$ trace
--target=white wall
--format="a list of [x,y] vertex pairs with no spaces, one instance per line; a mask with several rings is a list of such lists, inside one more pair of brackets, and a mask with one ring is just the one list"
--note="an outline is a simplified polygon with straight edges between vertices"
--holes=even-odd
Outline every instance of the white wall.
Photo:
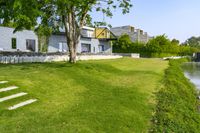
[[[3,27],[0,26],[0,48],[4,50],[5,51],[17,51],[18,48],[21,51],[27,51],[26,46],[26,39],[36,40],[35,41],[36,48],[36,52],[38,52],[38,38],[36,34],[32,31],[25,30],[14,33],[13,34],[14,29],[13,28]],[[16,49],[12,49],[12,38],[16,38],[16,43],[17,47]]]
[[[99,53],[99,45],[104,45],[105,51],[105,53],[112,53],[112,49],[110,44],[109,41],[100,41],[99,39],[91,38],[81,38],[81,39],[78,45],[77,50],[78,53],[81,53],[81,44],[83,43],[92,45],[91,46],[91,52],[89,53],[95,53],[93,54]],[[48,52],[52,53],[53,52],[59,52],[59,43],[63,42],[66,43],[67,41],[66,42],[66,37],[63,35],[52,35],[49,39]],[[66,51],[68,51],[67,44],[66,45]],[[95,48],[95,52],[94,50]]]

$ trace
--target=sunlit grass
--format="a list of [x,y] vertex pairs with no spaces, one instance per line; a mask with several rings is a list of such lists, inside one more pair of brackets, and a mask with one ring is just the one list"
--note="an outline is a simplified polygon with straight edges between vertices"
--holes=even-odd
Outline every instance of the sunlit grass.
[[[123,132],[146,132],[148,129],[154,106],[154,93],[161,84],[160,82],[163,77],[164,70],[167,66],[167,62],[162,61],[158,59],[139,59],[123,58],[125,59],[93,61],[82,61],[74,65],[63,62],[59,63],[33,64],[4,65],[0,65],[0,80],[8,80],[10,85],[17,85],[21,89],[9,92],[0,93],[0,97],[21,91],[28,92],[29,96],[8,101],[4,103],[0,103],[0,133],[9,132],[22,132],[26,133],[35,132],[45,133],[56,132],[92,132],[106,132],[110,133]],[[7,107],[29,98],[37,98],[38,102],[28,106],[12,111],[7,111]]]

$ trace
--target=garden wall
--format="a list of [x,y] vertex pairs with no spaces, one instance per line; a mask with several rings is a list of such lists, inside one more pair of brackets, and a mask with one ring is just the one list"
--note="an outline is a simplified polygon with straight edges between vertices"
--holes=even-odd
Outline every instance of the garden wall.
[[[39,63],[46,62],[52,62],[67,61],[69,60],[69,56],[67,55],[34,55],[36,56],[32,55],[28,55],[30,56],[24,55],[10,55],[4,56],[6,55],[0,55],[0,63],[7,64],[11,64],[24,63],[28,63],[41,62]],[[121,58],[124,56],[118,55],[78,55],[77,58],[77,60],[92,60],[109,59],[114,59]]]

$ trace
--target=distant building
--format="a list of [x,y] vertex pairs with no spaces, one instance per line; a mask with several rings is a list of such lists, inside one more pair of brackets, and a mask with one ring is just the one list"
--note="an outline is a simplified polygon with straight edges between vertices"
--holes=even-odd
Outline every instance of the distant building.
[[111,32],[115,34],[115,35],[119,37],[120,36],[125,34],[129,35],[132,41],[134,42],[138,42],[147,43],[152,37],[149,36],[148,33],[143,31],[144,30],[139,29],[135,29],[135,27],[131,26],[121,26],[119,27],[115,27],[111,28]]

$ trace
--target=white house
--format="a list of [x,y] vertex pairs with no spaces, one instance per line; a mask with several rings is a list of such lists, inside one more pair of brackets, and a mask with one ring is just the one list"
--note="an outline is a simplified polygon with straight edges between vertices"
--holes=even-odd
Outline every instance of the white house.
[[[105,39],[99,39],[95,38],[95,28],[87,27],[83,27],[82,31],[81,32],[81,38],[77,48],[77,52],[80,53],[94,53],[92,54],[101,53],[112,53],[112,47],[110,41]],[[48,52],[68,52],[68,48],[65,34],[63,30],[61,28],[60,33],[56,33],[50,36],[49,41],[48,48]]]
[[38,38],[36,34],[32,31],[28,30],[18,31],[20,32],[13,33],[14,29],[12,28],[4,27],[0,26],[0,51],[7,51],[12,52],[16,51],[29,52],[38,52]]
[[[12,28],[4,27],[0,26],[0,51],[5,51],[12,52],[16,51],[29,52],[38,52],[38,38],[36,34],[32,31],[28,30],[19,31],[13,34],[14,28]],[[112,46],[109,39],[108,38],[104,39],[97,39],[95,36],[94,31],[95,33],[95,28],[88,27],[84,27],[82,31],[81,32],[81,38],[77,48],[77,52],[80,53],[95,53],[93,54],[100,53],[112,53]],[[61,30],[59,33],[52,34],[49,38],[48,45],[48,52],[51,53],[59,52],[66,53],[68,52],[68,48],[66,38],[64,33],[65,32]]]

